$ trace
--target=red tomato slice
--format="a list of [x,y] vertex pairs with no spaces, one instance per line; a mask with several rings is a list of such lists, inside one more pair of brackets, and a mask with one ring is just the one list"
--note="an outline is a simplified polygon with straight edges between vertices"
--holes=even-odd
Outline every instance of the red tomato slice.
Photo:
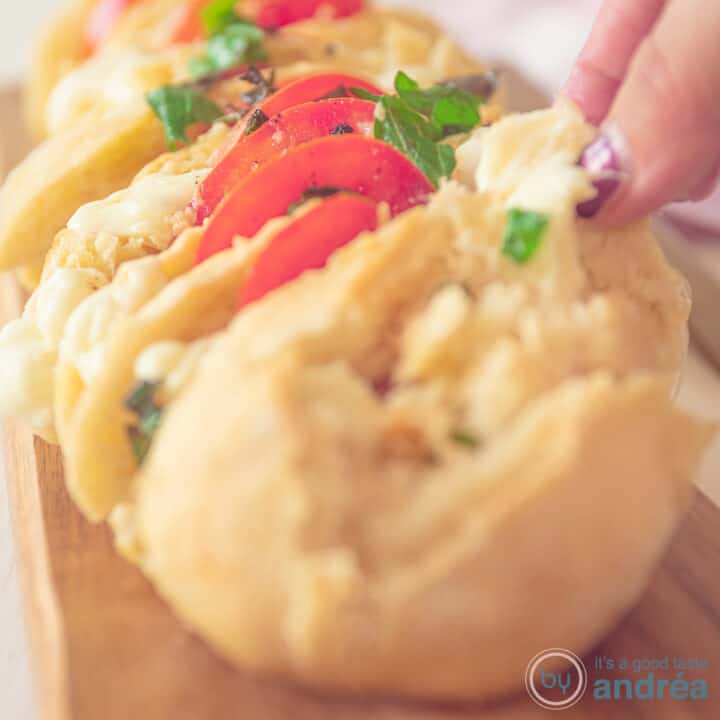
[[348,93],[349,89],[357,87],[376,95],[384,95],[383,91],[370,82],[356,76],[342,73],[319,73],[298,78],[284,85],[258,107],[270,117],[294,106],[325,98],[336,91],[342,90]]
[[211,215],[229,191],[248,174],[255,171],[269,160],[293,147],[327,135],[356,133],[371,135],[376,104],[364,100],[344,98],[308,103],[291,108],[273,117],[249,136],[245,135],[229,150],[198,189],[192,204],[196,212],[196,223],[201,224]]
[[191,43],[200,40],[206,35],[202,21],[202,11],[210,0],[186,0],[184,4],[178,9],[176,17],[176,22],[171,39],[172,43]]
[[364,0],[255,0],[253,17],[258,25],[266,29],[275,29],[314,17],[322,12],[327,12],[327,16],[338,18],[350,16],[361,11],[364,6]]
[[308,270],[324,268],[333,253],[353,240],[363,232],[373,232],[378,228],[377,203],[359,196],[340,194],[325,201],[302,216],[275,236],[261,255],[251,272],[245,285],[240,294],[239,309],[259,300],[272,291],[295,279]]
[[96,52],[113,29],[117,21],[127,8],[134,4],[138,0],[98,0],[88,19],[85,31],[85,40],[90,53]]
[[393,216],[417,205],[425,203],[433,192],[433,186],[421,170],[405,156],[385,142],[358,135],[327,137],[301,145],[270,161],[239,183],[225,199],[209,222],[199,249],[197,261],[201,262],[220,251],[230,247],[235,236],[253,237],[270,219],[284,215],[292,204],[300,200],[306,190],[315,187],[339,187],[389,205]]
[[[298,78],[283,86],[272,95],[257,106],[256,110],[261,111],[270,118],[292,107],[325,98],[334,91],[356,87],[363,88],[376,95],[383,95],[382,91],[369,82],[354,76],[340,73],[323,73]],[[220,153],[220,157],[224,157],[239,142],[245,137],[246,121],[238,124],[229,134]]]

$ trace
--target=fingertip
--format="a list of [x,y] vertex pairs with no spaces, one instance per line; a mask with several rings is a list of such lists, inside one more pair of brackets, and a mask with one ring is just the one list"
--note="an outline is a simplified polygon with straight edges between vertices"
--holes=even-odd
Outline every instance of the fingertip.
[[607,115],[619,87],[619,82],[610,77],[579,63],[573,70],[561,93],[578,105],[587,121],[592,125],[599,126]]

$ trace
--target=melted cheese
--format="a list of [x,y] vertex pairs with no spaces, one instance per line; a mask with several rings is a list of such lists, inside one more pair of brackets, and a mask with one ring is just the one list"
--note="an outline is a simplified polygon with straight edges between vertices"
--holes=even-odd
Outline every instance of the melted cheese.
[[83,302],[73,314],[66,326],[60,349],[63,361],[73,365],[85,383],[89,384],[103,368],[104,344],[119,318],[134,313],[166,286],[169,280],[155,256],[150,256],[122,265],[112,283]]
[[156,257],[152,256],[122,265],[114,281],[108,285],[102,275],[93,269],[58,269],[36,291],[28,302],[22,317],[10,323],[0,331],[0,408],[0,415],[13,415],[25,421],[35,433],[53,443],[56,439],[53,410],[54,394],[54,375],[59,356],[73,365],[85,382],[92,380],[101,369],[105,341],[120,317],[135,312],[169,282]]
[[167,397],[172,400],[190,381],[201,358],[206,353],[210,340],[203,339],[189,345],[173,341],[164,341],[153,344],[143,351],[137,358],[134,369],[136,378],[140,381],[164,383],[164,390]]
[[52,410],[54,383],[53,373],[57,358],[57,347],[69,317],[79,305],[104,283],[102,276],[90,269],[62,269],[57,271],[33,294],[20,318],[10,323],[0,331],[0,375],[4,379],[0,386],[0,414],[9,414],[19,417],[29,424],[34,432],[50,441],[54,441],[55,435]]
[[172,341],[167,341],[154,344],[141,353],[137,359],[135,366],[135,376],[144,382],[160,382],[165,380],[176,367],[183,357],[186,347],[183,343]]
[[172,240],[172,216],[189,204],[197,187],[208,174],[208,170],[200,170],[179,175],[157,174],[142,177],[127,188],[117,192],[105,199],[84,205],[70,219],[68,227],[82,236],[92,236],[104,234],[120,237],[141,237],[150,239],[159,245],[166,245]]

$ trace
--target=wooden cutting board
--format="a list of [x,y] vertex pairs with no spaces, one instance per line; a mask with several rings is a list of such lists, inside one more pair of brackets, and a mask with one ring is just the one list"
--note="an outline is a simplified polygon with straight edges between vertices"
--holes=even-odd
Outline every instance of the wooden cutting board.
[[[60,453],[13,422],[6,422],[4,431],[11,509],[43,720],[371,720],[528,720],[547,716],[524,693],[495,707],[441,707],[319,696],[279,683],[254,679],[228,666],[181,626],[138,571],[115,554],[107,528],[89,525],[78,513],[65,491]],[[710,700],[703,702],[660,701],[618,701],[608,705],[589,696],[564,716],[581,720],[646,718],[655,720],[716,719],[720,710],[720,573],[720,510],[700,494],[693,509],[642,601],[609,638],[586,658],[592,687],[594,658],[600,656],[631,659],[674,657],[705,659],[710,665],[707,673],[687,674],[686,678],[703,677],[709,682]],[[0,322],[18,314],[23,298],[13,280],[0,277]],[[0,126],[15,111],[16,95],[0,96]],[[6,146],[17,151],[21,141],[7,144],[8,125],[4,127]]]

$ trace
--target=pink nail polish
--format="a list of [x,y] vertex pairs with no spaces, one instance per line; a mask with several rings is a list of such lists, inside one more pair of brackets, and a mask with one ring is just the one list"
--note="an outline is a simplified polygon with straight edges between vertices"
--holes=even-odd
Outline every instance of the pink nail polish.
[[617,134],[607,130],[582,152],[579,164],[587,170],[597,191],[596,197],[579,204],[576,211],[581,218],[593,218],[618,189],[622,181],[627,175],[621,159],[622,153],[617,150]]

